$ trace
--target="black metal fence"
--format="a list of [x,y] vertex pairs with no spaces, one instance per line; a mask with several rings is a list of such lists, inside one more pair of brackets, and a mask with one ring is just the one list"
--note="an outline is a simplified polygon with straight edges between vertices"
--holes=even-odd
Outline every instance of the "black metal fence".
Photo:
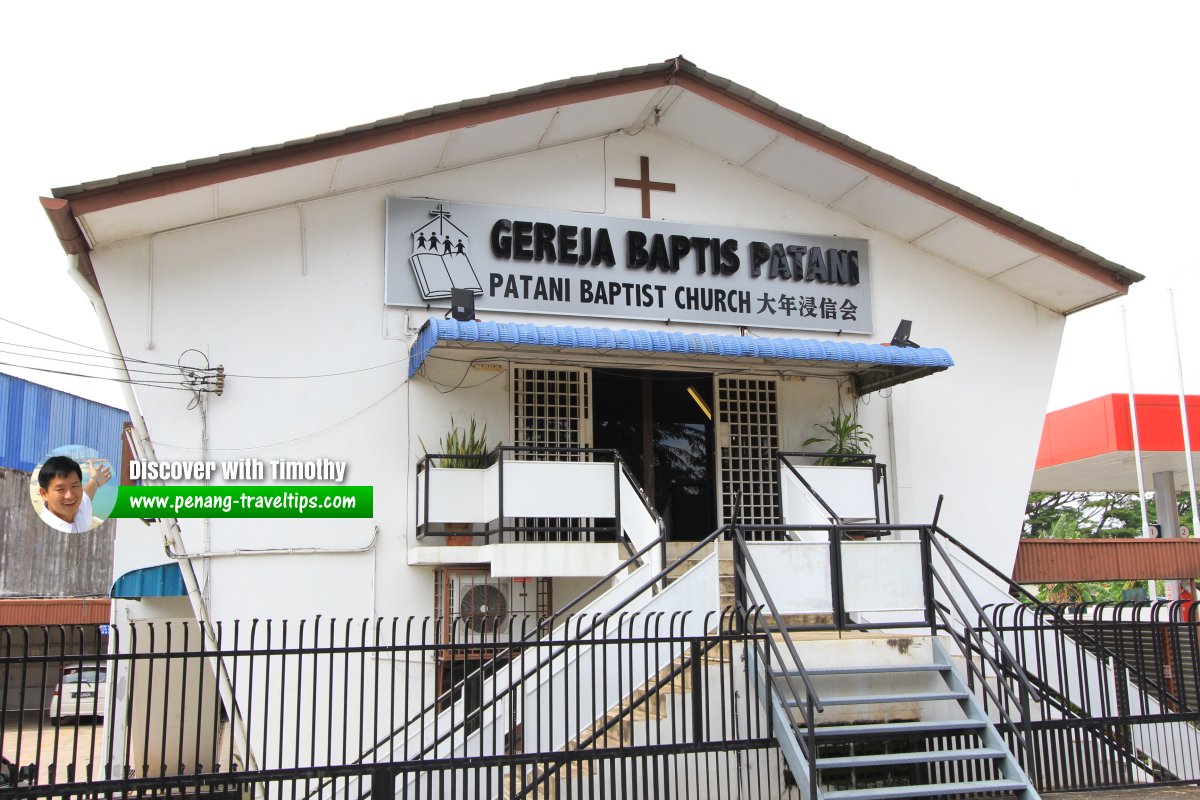
[[[0,792],[22,797],[122,793],[250,793],[265,797],[361,797],[373,792],[408,797],[676,797],[782,797],[792,793],[754,686],[746,686],[742,652],[759,635],[726,614],[694,622],[687,613],[622,615],[604,622],[578,617],[539,638],[518,618],[489,632],[445,638],[441,619],[249,621],[202,628],[194,622],[133,623],[111,627],[107,651],[75,646],[88,639],[84,628],[0,628],[0,683],[22,700],[0,711],[0,752],[17,765],[35,764],[36,784]],[[59,641],[66,656],[30,653],[29,641],[40,636]]]
[[[990,617],[1040,690],[1041,698],[1029,712],[1033,755],[1042,790],[1078,790],[1196,782],[1200,777],[1200,711],[1195,704],[1200,688],[1196,665],[1200,644],[1195,605],[1188,602],[1059,606],[1011,604],[990,608]],[[999,675],[998,681],[1012,681],[1013,675]]]
[[[16,767],[35,765],[29,785],[0,788],[2,796],[198,793],[300,798],[425,797],[795,797],[755,682],[746,680],[745,652],[778,649],[763,631],[762,608],[748,624],[729,613],[695,621],[687,614],[620,614],[606,621],[577,617],[552,632],[521,631],[523,618],[482,633],[445,637],[441,619],[249,621],[201,629],[195,622],[130,623],[112,627],[104,645],[95,630],[76,627],[0,628],[0,751]],[[1001,605],[987,609],[987,624],[1001,635],[1023,670],[1015,675],[999,652],[984,652],[977,637],[968,676],[989,711],[1020,723],[1001,730],[1045,792],[1200,781],[1200,640],[1196,609],[1190,602],[1088,606]],[[1039,689],[1028,709],[1016,700],[1021,676]],[[950,738],[913,744],[926,749],[953,749],[961,744]]]

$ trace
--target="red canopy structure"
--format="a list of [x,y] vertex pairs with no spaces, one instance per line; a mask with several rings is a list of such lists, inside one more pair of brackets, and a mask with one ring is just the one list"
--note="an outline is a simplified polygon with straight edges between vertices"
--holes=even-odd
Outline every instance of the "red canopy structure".
[[[1032,486],[1032,491],[1139,491],[1129,395],[1112,394],[1053,412],[1046,416]],[[1200,539],[1095,540],[1060,540],[1022,539],[1013,572],[1015,581],[1022,583],[1191,578],[1200,575]],[[1180,491],[1187,490],[1187,460],[1179,398],[1174,395],[1134,394],[1143,473],[1147,484],[1154,473],[1174,473],[1175,488]],[[1190,439],[1200,442],[1200,396],[1185,396]]]
[[[1128,395],[1112,394],[1049,413],[1045,420],[1032,486],[1032,491],[1067,491],[1071,490],[1136,492],[1138,488],[1135,464],[1133,433]],[[1179,399],[1176,395],[1134,394],[1144,475],[1173,470],[1179,490],[1187,489],[1187,474]],[[1191,440],[1200,443],[1200,396],[1185,397]]]

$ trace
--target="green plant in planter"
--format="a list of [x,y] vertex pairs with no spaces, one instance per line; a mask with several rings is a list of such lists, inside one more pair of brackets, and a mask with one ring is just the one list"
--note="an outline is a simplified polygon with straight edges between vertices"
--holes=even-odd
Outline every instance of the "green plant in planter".
[[803,446],[807,447],[814,444],[829,444],[825,452],[832,454],[821,459],[816,463],[820,465],[838,465],[854,461],[854,459],[837,457],[841,455],[868,454],[871,450],[873,437],[856,420],[852,411],[840,412],[830,408],[830,419],[827,423],[815,425],[817,429],[827,435],[811,437],[804,441]]
[[[452,416],[449,430],[439,441],[437,454],[444,456],[437,466],[451,468],[483,469],[486,465],[484,457],[489,453],[486,437],[487,426],[478,427],[473,416],[467,429],[457,426]],[[421,440],[422,446],[428,455],[428,449]]]

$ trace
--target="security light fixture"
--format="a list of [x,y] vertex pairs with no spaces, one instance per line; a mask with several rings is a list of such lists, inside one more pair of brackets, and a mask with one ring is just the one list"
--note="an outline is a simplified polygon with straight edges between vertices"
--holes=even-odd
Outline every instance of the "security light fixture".
[[906,347],[917,348],[921,346],[914,342],[909,338],[911,331],[912,321],[902,318],[891,340],[890,345],[896,347]]
[[451,306],[447,316],[461,322],[474,321],[475,315],[474,292],[469,289],[452,288],[451,293]]

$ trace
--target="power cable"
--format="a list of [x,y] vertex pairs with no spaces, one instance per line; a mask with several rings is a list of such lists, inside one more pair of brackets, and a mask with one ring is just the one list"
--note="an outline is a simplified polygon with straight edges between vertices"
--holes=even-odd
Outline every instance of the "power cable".
[[[0,322],[5,322],[37,334],[93,351],[98,355],[44,348],[16,343],[0,342],[0,345],[14,346],[92,358],[107,357],[125,362],[176,369],[177,364],[144,360],[125,356],[73,341],[0,317]],[[407,363],[411,360],[411,355],[399,359],[366,367],[328,373],[292,375],[262,375],[238,373],[226,373],[226,377],[233,377],[249,379],[280,380],[296,380],[335,377],[366,372]]]
[[4,318],[0,316],[0,322],[4,322],[34,333],[59,341],[79,347],[123,361],[169,368],[175,366],[168,363],[142,360],[112,353],[106,350],[77,342]]
[[[406,385],[407,380],[391,389],[378,399],[369,405],[349,416],[322,429],[290,439],[272,443],[241,447],[223,448],[208,446],[207,451],[234,452],[239,452],[266,449],[293,443],[320,435],[343,425],[353,420],[377,406]],[[197,451],[201,448],[178,445],[163,442],[152,439],[152,443],[156,446],[188,451]]]
[[[118,370],[123,368],[105,364],[91,363],[56,357],[23,353],[4,349],[0,349],[0,354],[45,361],[57,362],[98,369],[109,369]],[[131,373],[137,373],[149,375],[172,376],[177,376],[178,372],[171,372],[141,369],[125,367],[124,371]]]
[[186,391],[194,391],[181,384],[175,385],[167,381],[158,382],[143,380],[137,380],[64,371],[0,361],[0,366],[5,366],[13,368],[81,378],[85,378],[123,383],[151,388],[159,388]]

